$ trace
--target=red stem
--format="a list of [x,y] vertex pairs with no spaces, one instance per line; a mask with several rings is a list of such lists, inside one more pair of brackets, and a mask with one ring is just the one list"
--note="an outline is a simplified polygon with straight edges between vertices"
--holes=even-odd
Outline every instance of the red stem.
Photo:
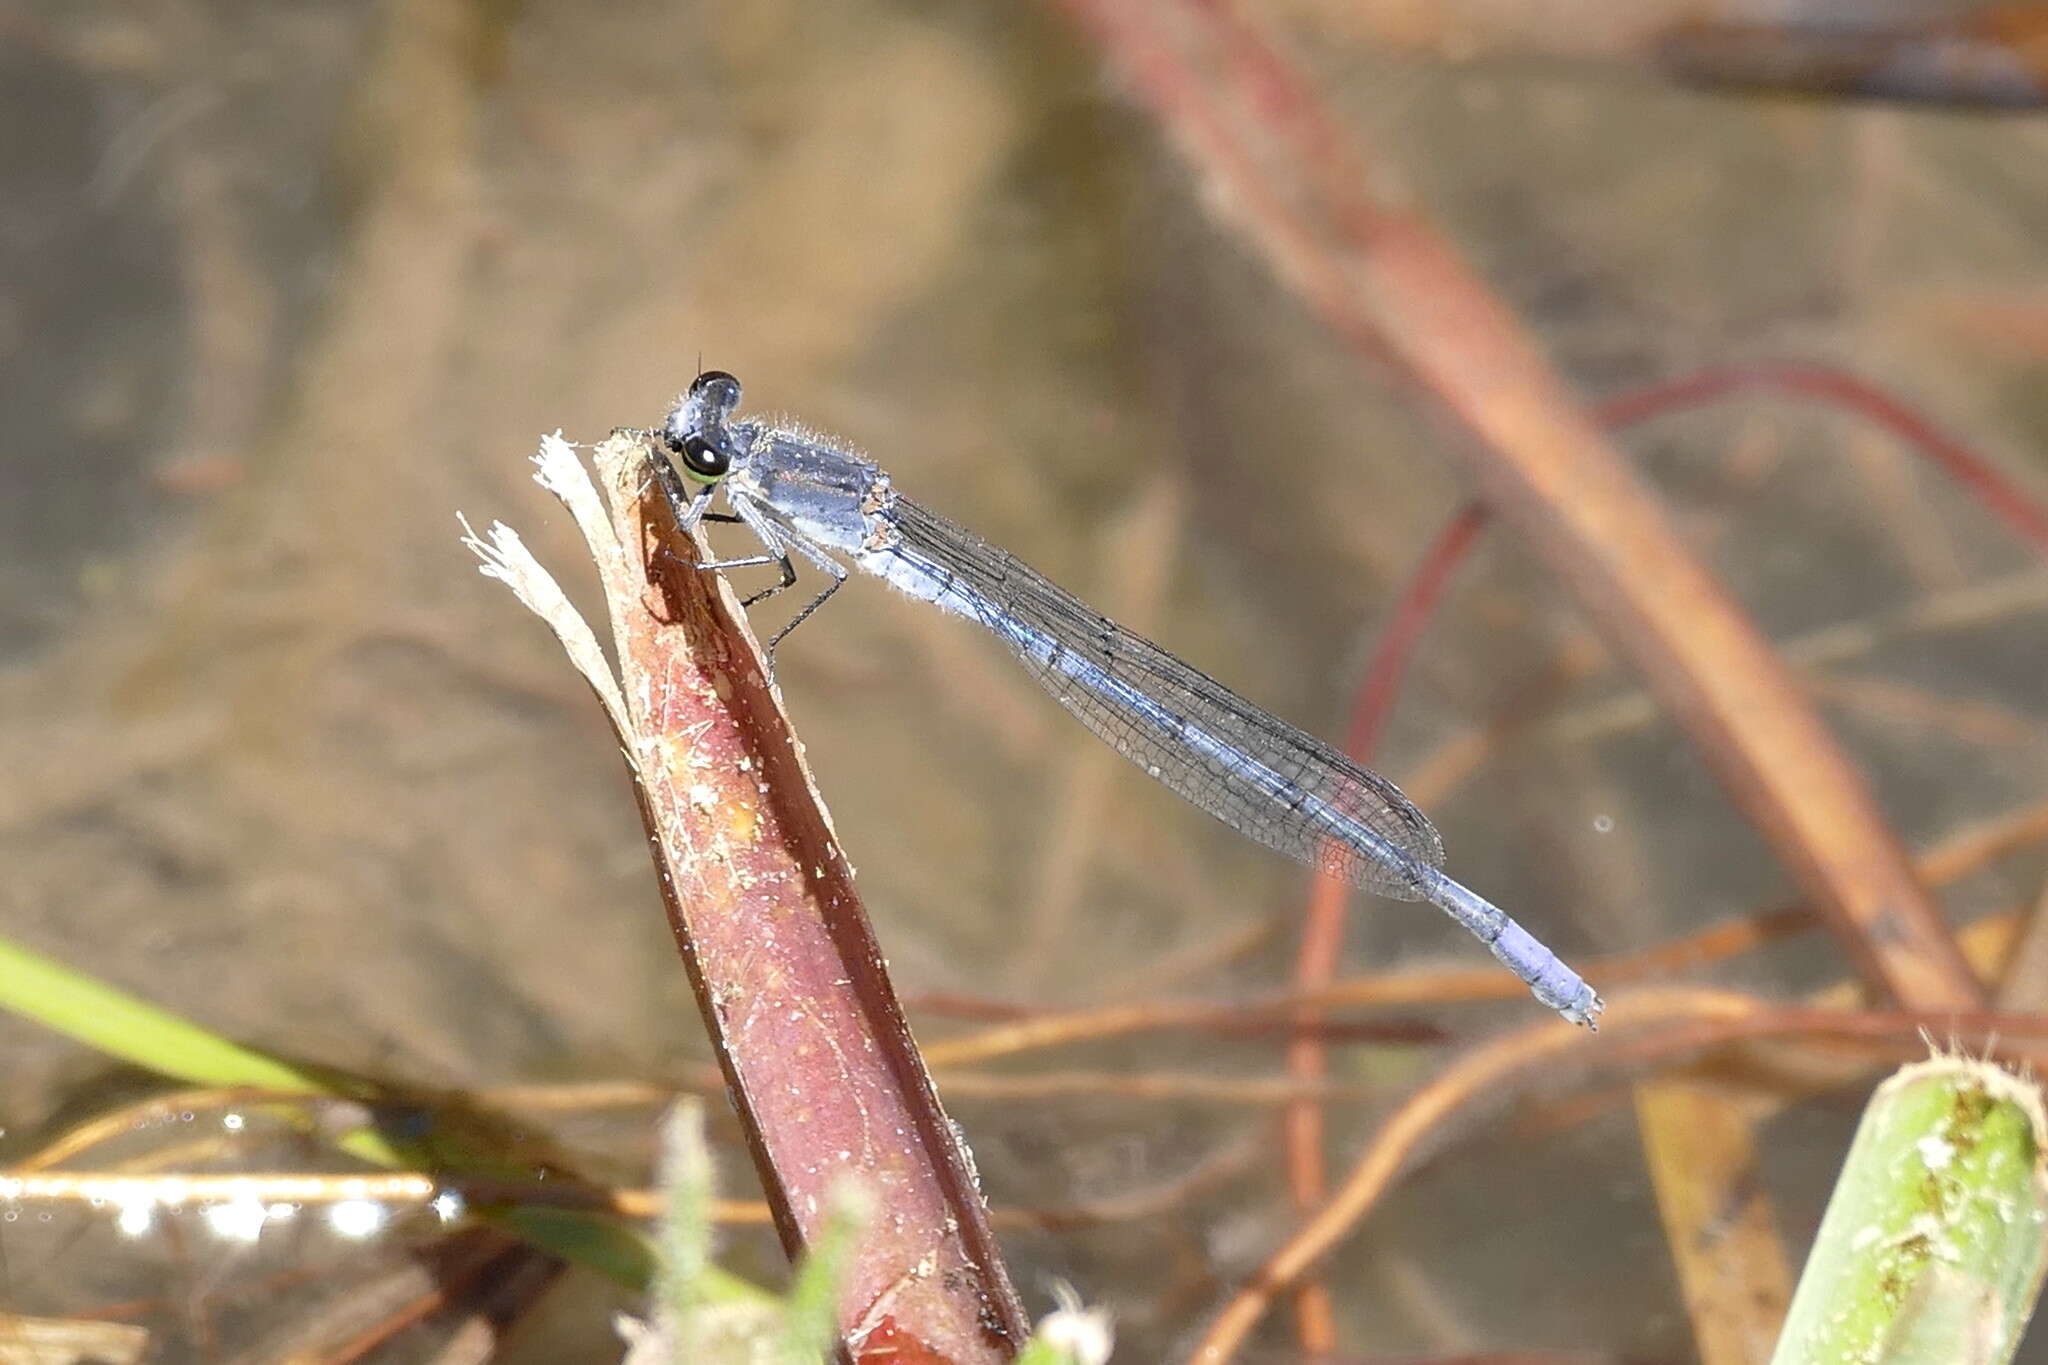
[[1840,369],[1808,362],[1767,362],[1712,368],[1686,378],[1654,385],[1606,401],[1594,410],[1602,425],[1615,429],[1744,390],[1772,389],[1815,399],[1859,414],[1889,431],[1942,468],[1955,481],[2042,553],[2048,554],[2048,509],[1972,448],[1884,390]]
[[[1765,362],[1715,368],[1625,393],[1595,406],[1599,424],[1614,431],[1742,391],[1768,389],[1813,399],[1859,414],[1889,431],[1936,465],[2044,554],[2048,554],[2048,511],[1980,454],[1889,393],[1844,371],[1809,362]],[[1481,503],[1464,504],[1430,542],[1411,577],[1396,596],[1393,615],[1379,636],[1355,696],[1345,750],[1361,763],[1369,763],[1412,656],[1453,574],[1491,518]],[[1313,991],[1336,979],[1348,888],[1324,874],[1314,876],[1294,974],[1296,990]],[[1298,1212],[1319,1208],[1327,1193],[1323,1106],[1309,1096],[1289,1104],[1282,1115],[1290,1191]],[[1318,1009],[1306,1007],[1297,1014],[1298,1032],[1287,1051],[1288,1075],[1308,1088],[1320,1083],[1327,1074],[1327,1040]],[[1327,1314],[1326,1296],[1318,1280],[1307,1280],[1295,1292],[1298,1333],[1304,1349],[1318,1350]]]

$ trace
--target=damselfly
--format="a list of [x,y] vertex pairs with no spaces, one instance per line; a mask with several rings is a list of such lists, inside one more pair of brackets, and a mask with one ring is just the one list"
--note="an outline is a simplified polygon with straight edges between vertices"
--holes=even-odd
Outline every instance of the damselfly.
[[770,640],[770,650],[843,584],[851,564],[940,609],[978,621],[1011,648],[1030,675],[1083,724],[1155,779],[1248,837],[1369,891],[1396,899],[1433,902],[1474,935],[1544,1003],[1574,1022],[1594,1026],[1603,1001],[1580,977],[1499,908],[1444,873],[1442,842],[1431,823],[1391,782],[1242,698],[1164,650],[1116,624],[1003,550],[902,496],[876,464],[802,430],[735,417],[742,390],[732,375],[713,370],[699,375],[673,409],[660,435],[672,458],[658,462],[657,475],[685,530],[707,517],[714,494],[722,489],[735,519],[760,538],[762,554],[707,563],[707,570],[778,564],[781,580],[747,599],[747,605],[795,584],[794,554],[816,565],[832,582]]

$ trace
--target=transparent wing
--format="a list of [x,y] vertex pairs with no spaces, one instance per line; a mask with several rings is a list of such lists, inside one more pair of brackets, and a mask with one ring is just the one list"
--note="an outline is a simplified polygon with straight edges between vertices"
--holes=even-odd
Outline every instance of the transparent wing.
[[[906,498],[896,497],[890,514],[903,546],[947,573],[946,605],[964,608],[1015,649],[1028,672],[1090,730],[1171,790],[1262,844],[1379,894],[1403,900],[1426,899],[1416,867],[1441,868],[1444,848],[1432,824],[1393,784],[1313,737],[1265,712],[1152,643],[1126,630],[1002,550]],[[1318,803],[1343,818],[1312,815]]]

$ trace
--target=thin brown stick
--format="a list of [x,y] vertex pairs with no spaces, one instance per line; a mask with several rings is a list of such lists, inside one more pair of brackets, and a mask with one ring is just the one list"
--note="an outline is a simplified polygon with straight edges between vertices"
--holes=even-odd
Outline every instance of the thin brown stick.
[[132,1136],[137,1130],[187,1111],[233,1106],[269,1104],[298,1114],[316,1108],[325,1112],[362,1110],[362,1101],[355,1098],[275,1091],[248,1087],[187,1087],[125,1103],[88,1116],[15,1164],[6,1174],[18,1175],[52,1168],[96,1146]]
[[1086,1096],[1179,1104],[1196,1103],[1259,1108],[1282,1106],[1310,1098],[1325,1102],[1364,1102],[1384,1097],[1385,1087],[1368,1084],[1332,1082],[1326,1079],[1306,1081],[1287,1075],[1223,1076],[1193,1073],[1057,1071],[1022,1074],[976,1072],[948,1069],[942,1073],[948,1094],[985,1100],[1030,1101]]
[[2048,838],[2048,802],[2042,802],[1984,821],[1951,834],[1919,860],[1921,875],[1936,887],[1962,878],[2011,852]]
[[[1337,974],[1343,938],[1344,910],[1350,898],[1350,885],[1323,872],[1314,875],[1293,975],[1297,994],[1326,986]],[[1289,1197],[1298,1216],[1305,1216],[1321,1205],[1327,1195],[1325,1156],[1325,1113],[1317,1096],[1305,1095],[1287,1106],[1281,1120]],[[1296,1341],[1303,1353],[1328,1354],[1338,1347],[1334,1308],[1326,1285],[1315,1278],[1298,1285],[1293,1296]],[[1327,1076],[1327,1052],[1318,1009],[1305,1005],[1295,1016],[1300,1027],[1289,1038],[1286,1061],[1289,1076],[1304,1086],[1319,1085]]]
[[1839,368],[1812,362],[1775,361],[1713,368],[1608,399],[1595,409],[1598,419],[1610,427],[1630,425],[1737,393],[1771,390],[1816,401],[1860,415],[1891,433],[1939,467],[1968,494],[2040,552],[2048,554],[2048,509],[1967,442],[1955,437],[1917,409],[1882,388]]
[[1942,696],[1931,689],[1886,678],[1810,672],[1806,678],[1810,692],[1834,705],[1875,721],[1903,728],[1929,731],[2003,755],[2015,763],[2038,762],[2048,738],[2037,720],[1986,698]]
[[2003,1009],[2038,1010],[2048,1007],[2048,884],[2044,884],[2032,905],[2021,918],[2015,943],[1998,977],[1996,1003]]
[[[922,1008],[985,1018],[996,1015],[1010,1021],[996,1027],[927,1045],[926,1055],[933,1065],[960,1065],[1031,1050],[1141,1032],[1175,1029],[1239,1029],[1298,1016],[1303,1009],[1374,1008],[1519,998],[1523,987],[1495,968],[1414,971],[1347,979],[1311,993],[1279,995],[1236,1002],[1153,1002],[1056,1013],[1035,1013],[1018,1007],[952,997],[924,997]],[[1631,952],[1591,960],[1585,965],[1593,977],[1614,985],[1657,978],[1722,961],[1763,944],[1811,929],[1820,921],[1804,906],[1786,906],[1719,923],[1690,935]],[[2048,840],[2048,802],[2029,806],[1957,832],[1917,861],[1919,875],[1935,887],[1953,882],[2018,849]]]
[[[1973,108],[2037,108],[2048,102],[2048,86],[2038,58],[2048,27],[2037,4],[2011,3],[1961,8],[1964,13],[1889,23],[1882,14],[1858,24],[1852,10],[1812,7],[1828,19],[1799,23],[1797,12],[1776,25],[1700,16],[1672,27],[1657,41],[1657,64],[1681,81],[1717,89],[1784,92],[1840,99],[1883,100]],[[1931,15],[1951,7],[1931,6]]]
[[[1381,1126],[1332,1200],[1283,1245],[1221,1311],[1188,1359],[1190,1365],[1224,1365],[1278,1296],[1339,1242],[1353,1233],[1415,1153],[1436,1135],[1446,1120],[1480,1098],[1496,1104],[1532,1084],[1554,1083],[1558,1065],[1576,1060],[1602,1066],[1642,1066],[1741,1038],[1808,1035],[1924,1049],[1923,1035],[1931,1028],[1979,1046],[1992,1035],[2005,1040],[2002,1050],[2024,1056],[2048,1052],[2048,1017],[2007,1015],[1988,1011],[1842,1011],[1779,1006],[1739,993],[1685,988],[1647,991],[1616,1000],[1609,1017],[1616,1024],[1601,1041],[1564,1022],[1547,1022],[1515,1032],[1463,1055],[1410,1098]],[[2031,1048],[2012,1048],[2015,1039],[2029,1039]]]
[[[1397,601],[1394,617],[1380,635],[1356,696],[1345,750],[1361,763],[1369,763],[1379,734],[1391,710],[1408,662],[1450,577],[1486,522],[1482,509],[1468,505],[1433,541]],[[1293,979],[1295,992],[1308,993],[1328,985],[1337,974],[1349,888],[1339,880],[1319,872],[1312,879]],[[1289,1191],[1297,1212],[1304,1215],[1321,1203],[1325,1195],[1324,1116],[1320,1101],[1312,1094],[1289,1106],[1282,1121]],[[1336,1350],[1334,1315],[1326,1287],[1309,1280],[1294,1294],[1298,1342],[1304,1351],[1326,1353]],[[1288,1074],[1305,1087],[1319,1086],[1327,1073],[1327,1053],[1316,1010],[1305,1007],[1301,1014],[1302,1030],[1289,1042]]]
[[[664,1215],[664,1197],[659,1189],[609,1185],[573,1179],[531,1180],[454,1177],[415,1171],[313,1173],[249,1171],[225,1174],[173,1170],[145,1176],[113,1170],[52,1172],[20,1177],[0,1176],[0,1195],[14,1202],[161,1207],[172,1210],[246,1202],[316,1206],[367,1200],[389,1208],[420,1210],[447,1196],[456,1197],[464,1207],[568,1209],[648,1222]],[[1008,1206],[990,1210],[991,1223],[1001,1228],[1068,1229],[1139,1220],[1164,1213],[1195,1192],[1210,1187],[1252,1166],[1268,1148],[1265,1142],[1248,1140],[1227,1144],[1183,1174],[1144,1189],[1064,1207]],[[772,1226],[775,1218],[764,1200],[713,1199],[705,1207],[710,1221],[725,1226]]]
[[1694,1348],[1702,1365],[1749,1365],[1768,1356],[1790,1299],[1792,1278],[1771,1194],[1759,1176],[1757,1138],[1751,1112],[1728,1090],[1688,1078],[1670,1078],[1635,1086],[1636,1118],[1666,1240],[1692,1326]]
[[[2038,568],[1934,594],[1882,616],[1841,622],[1782,643],[1779,654],[1805,671],[1865,656],[1883,645],[1916,635],[1997,624],[2020,612],[2037,612],[2048,605],[2048,579]],[[1646,727],[1662,718],[1654,698],[1639,690],[1622,691],[1545,718],[1537,718],[1526,705],[1517,705],[1482,727],[1446,739],[1404,775],[1403,788],[1425,807],[1456,790],[1512,739],[1558,748],[1586,744]],[[1567,657],[1550,671],[1563,679],[1577,679],[1592,672],[1578,657]]]
[[[2039,548],[2048,549],[2048,513],[1979,454],[1894,397],[1844,372],[1822,365],[1780,363],[1716,369],[1612,398],[1597,410],[1603,425],[1617,429],[1745,390],[1776,389],[1859,412],[1907,443]],[[1773,1325],[1783,1306],[1783,1260],[1765,1229],[1770,1216],[1755,1203],[1748,1218],[1726,1219],[1718,1208],[1705,1214],[1704,1237],[1681,1233],[1671,1239],[1706,1357],[1742,1359],[1759,1340],[1759,1324]],[[1488,518],[1479,504],[1466,504],[1432,541],[1379,640],[1356,701],[1349,750],[1364,762],[1377,729],[1391,709],[1406,662],[1429,620],[1444,581],[1476,541]],[[1718,1132],[1722,1154],[1750,1150],[1732,1111],[1712,1094],[1683,1084],[1642,1091],[1636,1108],[1653,1170],[1685,1155],[1754,1203],[1745,1174],[1713,1160],[1700,1132]],[[1910,720],[1932,720],[2000,746],[2031,743],[2032,733],[2002,710],[1964,703],[1937,703],[1919,694],[1862,683],[1854,698]],[[1321,1109],[1312,1095],[1288,1107],[1285,1133],[1289,1188],[1298,1213],[1315,1206],[1324,1188]],[[1333,975],[1344,895],[1320,878],[1309,900],[1295,980],[1298,992],[1326,984]],[[1294,1294],[1298,1339],[1305,1349],[1331,1349],[1327,1295],[1319,1281],[1309,1279]],[[1320,1078],[1324,1063],[1323,1038],[1306,1028],[1290,1045],[1289,1071],[1302,1081]],[[1657,1186],[1667,1223],[1697,1211],[1680,1193],[1687,1180],[1670,1172]],[[1858,683],[1822,677],[1813,680],[1818,690],[1839,700]],[[1601,974],[1612,985],[1623,976],[1609,969]],[[1309,1026],[1320,1017],[1308,1008],[1301,1018]]]
[[1624,656],[1631,658],[1829,923],[1860,972],[1896,999],[1924,1006],[1974,1005],[1982,994],[1862,781],[1828,737],[1780,659],[1675,534],[1654,496],[1577,405],[1518,323],[1420,216],[1376,199],[1342,132],[1303,78],[1221,0],[1064,0],[1195,165],[1221,192],[1210,197],[1282,276],[1347,342],[1393,357],[1471,439],[1451,443],[1488,506],[1525,538]]
[[[1778,391],[1837,407],[1880,426],[1946,473],[1959,487],[2036,548],[2048,552],[2048,507],[1999,470],[1989,458],[1898,397],[1841,369],[1811,362],[1766,362],[1742,366],[1717,367],[1617,395],[1598,404],[1593,414],[1606,428],[1618,430],[1734,394]],[[1913,605],[1881,624],[1847,623],[1782,644],[1780,654],[1811,669],[1865,652],[1899,629],[1922,629],[1982,618],[1987,607],[1996,610],[2039,603],[2042,593],[2036,576],[2031,575],[1963,588]],[[1404,784],[1416,795],[1440,794],[1476,767],[1490,736],[1482,732],[1451,742]],[[1407,629],[1388,628],[1401,647],[1383,643],[1367,679],[1382,710],[1391,708],[1392,692],[1373,680],[1382,670],[1397,685],[1405,651],[1421,624],[1413,598],[1427,580],[1418,577],[1399,598],[1394,619]],[[1540,728],[1571,731],[1561,742],[1585,742],[1618,727],[1616,720],[1646,721],[1655,714],[1647,698],[1636,695],[1600,702],[1592,713],[1546,723]],[[1468,502],[1439,532],[1423,562],[1443,574],[1474,544],[1487,519],[1484,507]],[[1362,689],[1359,714],[1370,714]]]
[[[458,1338],[483,1333],[490,1344],[518,1316],[531,1308],[564,1271],[563,1263],[505,1238],[493,1256],[468,1259],[456,1266],[437,1266],[429,1285],[361,1330],[330,1346],[318,1340],[302,1340],[286,1353],[267,1355],[263,1359],[288,1359],[296,1365],[349,1365],[366,1357],[421,1323],[460,1315],[464,1322],[456,1329]],[[433,1360],[448,1361],[448,1347],[443,1347]],[[350,1293],[345,1307],[354,1307],[357,1295]]]

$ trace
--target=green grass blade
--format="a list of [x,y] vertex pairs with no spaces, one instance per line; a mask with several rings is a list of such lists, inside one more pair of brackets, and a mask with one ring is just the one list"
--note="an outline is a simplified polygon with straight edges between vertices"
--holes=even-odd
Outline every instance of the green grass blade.
[[194,1023],[6,939],[0,937],[0,1006],[121,1060],[192,1084],[223,1087],[246,1086],[291,1093],[330,1094],[334,1088],[309,1072],[226,1039]]
[[[133,1065],[194,1085],[259,1089],[284,1094],[362,1098],[363,1089],[234,1042],[175,1014],[0,936],[0,1007]],[[488,1215],[540,1248],[598,1272],[630,1288],[645,1288],[652,1257],[643,1238],[609,1219],[576,1211],[513,1207]],[[402,1148],[376,1131],[364,1128],[341,1135],[336,1144],[349,1153],[378,1166],[404,1168],[421,1165],[420,1153]]]
[[799,1262],[782,1306],[782,1319],[773,1359],[780,1365],[814,1365],[825,1360],[839,1344],[837,1317],[839,1294],[862,1233],[875,1212],[873,1198],[858,1184],[842,1182],[828,1195],[826,1215]]

